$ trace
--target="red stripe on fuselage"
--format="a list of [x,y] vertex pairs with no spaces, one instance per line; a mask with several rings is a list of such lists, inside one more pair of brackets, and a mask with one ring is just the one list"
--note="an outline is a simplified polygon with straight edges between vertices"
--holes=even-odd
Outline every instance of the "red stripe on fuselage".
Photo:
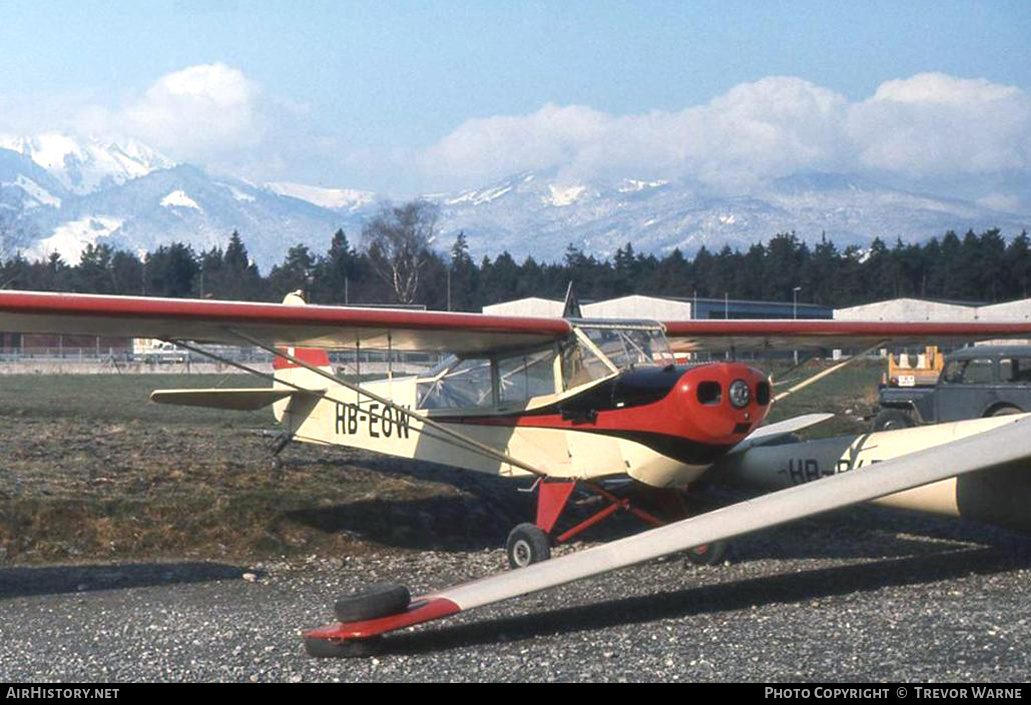
[[[462,424],[546,428],[604,432],[615,434],[647,433],[679,438],[697,443],[722,446],[739,442],[764,419],[769,407],[756,403],[756,386],[767,381],[765,375],[760,371],[738,363],[717,363],[688,369],[664,397],[652,403],[620,408],[592,410],[593,418],[584,414],[541,413],[529,412],[500,416],[474,416],[434,417],[441,422]],[[733,408],[728,399],[729,386],[735,379],[744,379],[752,392],[749,404],[743,409]],[[719,404],[707,405],[698,400],[698,384],[713,380],[721,384],[722,396]]]

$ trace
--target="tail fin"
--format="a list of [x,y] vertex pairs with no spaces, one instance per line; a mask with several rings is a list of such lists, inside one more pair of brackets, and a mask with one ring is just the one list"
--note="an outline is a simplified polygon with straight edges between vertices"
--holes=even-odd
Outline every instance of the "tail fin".
[[[327,380],[306,368],[282,357],[276,356],[273,361],[274,380],[285,382],[308,389],[325,389]],[[332,368],[326,351],[318,348],[304,348],[286,347],[278,349],[309,365],[331,372]],[[287,294],[283,301],[284,305],[306,305],[302,292],[298,290]],[[280,420],[289,401],[283,399],[274,405],[275,417]],[[273,388],[285,388],[289,385],[275,384]]]

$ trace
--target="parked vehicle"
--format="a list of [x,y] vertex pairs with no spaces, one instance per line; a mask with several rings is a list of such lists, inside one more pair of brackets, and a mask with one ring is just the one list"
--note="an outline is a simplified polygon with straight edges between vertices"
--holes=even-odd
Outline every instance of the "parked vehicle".
[[137,346],[133,353],[133,360],[150,364],[186,363],[189,358],[189,352],[168,342],[154,341],[150,344]]
[[879,411],[873,421],[873,430],[886,430],[924,424],[1020,413],[1031,411],[1031,346],[975,346],[957,351],[946,356],[944,367],[934,387],[904,387],[881,385],[879,397]]

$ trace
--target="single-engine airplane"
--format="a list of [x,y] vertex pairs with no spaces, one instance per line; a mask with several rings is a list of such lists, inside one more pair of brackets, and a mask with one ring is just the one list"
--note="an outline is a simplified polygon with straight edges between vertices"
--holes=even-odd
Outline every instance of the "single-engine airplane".
[[[815,413],[764,426],[771,403],[828,373],[821,373],[775,397],[768,375],[733,358],[738,351],[814,348],[875,348],[895,344],[1031,337],[1031,322],[896,323],[812,320],[709,320],[669,321],[584,319],[570,297],[563,319],[307,305],[297,292],[280,304],[0,291],[0,330],[159,338],[268,378],[268,389],[155,390],[154,402],[231,409],[272,408],[286,441],[341,445],[507,477],[534,478],[537,495],[536,520],[514,527],[507,541],[508,560],[515,570],[413,599],[404,586],[381,587],[336,601],[338,623],[305,634],[306,648],[314,655],[362,654],[380,634],[682,550],[702,562],[717,559],[724,540],[828,510],[870,500],[1031,528],[1026,508],[1031,488],[1024,465],[1031,456],[1031,414],[879,433],[852,439],[790,443],[786,436],[831,416]],[[706,477],[773,489],[773,493],[671,523],[611,488],[610,480],[629,480],[644,493],[671,495]],[[335,373],[326,351],[356,350],[425,351],[451,354],[431,372],[358,383]],[[623,509],[657,527],[640,534],[550,560],[550,548]],[[244,366],[201,346],[211,343],[259,347],[274,355],[273,374]],[[577,487],[602,496],[605,508],[562,533],[555,529]],[[728,353],[728,361],[679,365],[671,349]]]

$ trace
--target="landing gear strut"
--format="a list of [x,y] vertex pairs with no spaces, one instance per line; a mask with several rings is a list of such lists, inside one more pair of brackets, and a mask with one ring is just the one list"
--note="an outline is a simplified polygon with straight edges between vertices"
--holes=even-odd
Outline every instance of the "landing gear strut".
[[[512,568],[521,568],[551,558],[551,545],[564,543],[618,511],[626,511],[654,526],[662,526],[665,522],[653,515],[633,505],[629,498],[620,498],[594,483],[570,481],[542,481],[538,487],[537,522],[520,524],[510,532],[506,545],[509,563]],[[565,532],[555,535],[554,530],[559,518],[566,507],[574,491],[578,486],[602,497],[606,504],[602,509]]]
[[[617,496],[594,483],[570,481],[542,481],[538,484],[537,513],[536,522],[517,525],[509,534],[506,544],[509,567],[516,569],[550,559],[552,545],[564,543],[620,510],[629,512],[651,526],[661,526],[692,515],[680,490],[651,490],[666,521],[634,505],[630,498]],[[577,486],[598,495],[606,502],[603,508],[565,532],[556,534],[554,529]],[[694,548],[685,555],[692,564],[710,566],[721,564],[727,556],[728,543],[720,541]]]

